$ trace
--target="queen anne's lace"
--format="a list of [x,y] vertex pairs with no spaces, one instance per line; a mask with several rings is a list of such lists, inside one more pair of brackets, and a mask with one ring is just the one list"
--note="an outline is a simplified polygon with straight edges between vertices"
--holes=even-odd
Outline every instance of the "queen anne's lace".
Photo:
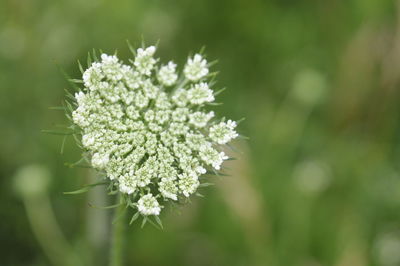
[[206,76],[209,72],[207,65],[207,62],[201,55],[197,54],[192,58],[189,58],[184,69],[184,73],[187,79],[193,81],[197,81]]
[[161,208],[158,202],[154,196],[150,193],[143,196],[139,199],[137,204],[139,212],[146,216],[151,215],[159,215],[161,210]]
[[[219,144],[225,144],[238,136],[235,131],[236,123],[232,121],[220,122],[214,120],[214,112],[203,110],[206,104],[214,101],[214,95],[205,79],[209,73],[206,60],[198,54],[188,60],[184,68],[184,76],[178,80],[175,63],[171,62],[158,68],[156,66],[158,60],[153,57],[156,49],[153,45],[144,49],[138,49],[132,65],[125,65],[114,55],[102,54],[100,62],[94,62],[83,74],[84,90],[75,94],[77,106],[72,114],[73,122],[82,129],[82,144],[91,157],[91,163],[93,167],[104,172],[119,192],[131,197],[131,201],[142,215],[159,215],[162,207],[159,203],[160,200],[177,200],[188,197],[195,193],[201,182],[200,176],[208,171],[219,170],[224,160],[229,159],[220,149]],[[177,83],[174,89],[164,89]]]

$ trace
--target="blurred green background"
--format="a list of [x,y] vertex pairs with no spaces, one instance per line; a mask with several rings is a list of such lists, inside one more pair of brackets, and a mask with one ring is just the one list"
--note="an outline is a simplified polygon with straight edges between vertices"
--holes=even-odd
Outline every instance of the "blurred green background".
[[80,152],[72,139],[67,139],[64,154],[60,155],[61,137],[41,133],[41,129],[47,129],[67,122],[62,112],[47,109],[61,103],[68,85],[57,66],[62,67],[74,77],[79,77],[77,60],[85,61],[87,52],[96,47],[110,53],[117,49],[121,58],[127,59],[129,55],[126,39],[137,45],[143,37],[148,45],[160,40],[158,55],[164,62],[173,59],[182,65],[188,53],[198,51],[203,45],[210,60],[218,59],[219,86],[228,88],[218,99],[225,104],[215,111],[234,119],[246,118],[238,130],[251,139],[235,143],[241,151],[240,160],[229,164],[231,177],[216,178],[216,186],[204,190],[205,198],[194,199],[192,204],[178,211],[166,209],[163,214],[164,232],[150,226],[140,229],[138,222],[126,230],[125,265],[244,265],[323,266],[400,265],[400,2],[387,0],[245,0],[205,0],[201,1],[133,0],[0,0],[0,265],[108,265],[110,211],[91,207],[109,205],[112,201],[101,188],[78,196],[62,195],[63,191],[73,190],[93,179],[94,174],[86,169],[70,169],[63,164],[79,160]]

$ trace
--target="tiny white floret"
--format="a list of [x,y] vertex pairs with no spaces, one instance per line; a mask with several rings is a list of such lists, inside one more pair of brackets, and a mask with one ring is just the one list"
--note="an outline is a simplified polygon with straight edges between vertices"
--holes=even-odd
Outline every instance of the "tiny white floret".
[[207,65],[207,61],[199,54],[195,54],[193,58],[189,58],[184,69],[184,73],[187,79],[191,81],[197,81],[206,76],[209,72]]
[[146,216],[153,215],[159,215],[161,210],[161,208],[156,198],[150,193],[141,197],[138,201],[137,205],[138,209],[141,214]]
[[176,81],[178,77],[178,76],[176,73],[176,64],[175,64],[171,61],[166,65],[161,67],[158,73],[157,77],[160,82],[161,83],[166,86],[170,86],[174,84]]

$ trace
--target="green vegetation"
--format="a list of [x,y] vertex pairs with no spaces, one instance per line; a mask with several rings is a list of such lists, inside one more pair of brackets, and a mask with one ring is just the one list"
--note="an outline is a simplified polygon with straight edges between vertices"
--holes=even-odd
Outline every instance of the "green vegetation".
[[74,78],[79,78],[78,59],[83,62],[93,47],[112,54],[116,47],[120,58],[128,58],[127,40],[138,45],[143,38],[149,45],[160,41],[158,56],[166,61],[172,59],[182,66],[189,52],[197,52],[203,45],[208,59],[218,59],[218,86],[228,88],[217,97],[225,104],[214,108],[218,113],[236,120],[246,117],[237,130],[250,139],[234,143],[241,152],[232,155],[240,160],[227,162],[231,176],[216,177],[216,185],[200,191],[206,198],[195,198],[192,204],[162,211],[163,232],[149,225],[141,229],[139,222],[128,226],[131,215],[126,216],[124,265],[216,265],[329,266],[400,265],[400,65],[400,2],[387,0],[310,1],[266,0],[145,1],[117,0],[24,1],[2,0],[0,6],[0,211],[1,265],[89,265],[107,265],[110,259],[110,226],[113,220],[112,211],[99,208],[115,204],[114,197],[104,195],[104,187],[97,187],[84,194],[67,195],[62,192],[74,191],[96,180],[91,169],[67,167],[81,158],[73,138],[61,136],[45,134],[42,129],[56,129],[67,122],[63,110],[50,110],[49,106],[59,106],[69,85],[59,68]]

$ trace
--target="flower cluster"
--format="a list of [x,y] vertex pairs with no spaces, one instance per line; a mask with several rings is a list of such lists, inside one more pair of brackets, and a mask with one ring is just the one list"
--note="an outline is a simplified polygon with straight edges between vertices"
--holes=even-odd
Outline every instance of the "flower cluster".
[[175,201],[186,198],[195,193],[202,181],[201,175],[220,169],[223,161],[229,159],[221,149],[221,145],[227,143],[238,136],[235,130],[237,124],[233,121],[219,121],[214,118],[214,112],[205,110],[207,105],[215,100],[214,93],[207,82],[209,74],[208,64],[202,55],[196,54],[188,60],[183,70],[183,75],[179,76],[177,72],[177,65],[171,61],[164,65],[158,66],[158,59],[154,58],[156,47],[138,48],[131,65],[124,64],[114,55],[101,54],[101,59],[91,64],[83,73],[83,90],[75,94],[76,108],[72,113],[73,122],[82,130],[82,144],[90,156],[92,167],[104,172],[118,191],[129,197],[132,204],[143,216],[159,215],[162,208],[162,202],[169,200]]

